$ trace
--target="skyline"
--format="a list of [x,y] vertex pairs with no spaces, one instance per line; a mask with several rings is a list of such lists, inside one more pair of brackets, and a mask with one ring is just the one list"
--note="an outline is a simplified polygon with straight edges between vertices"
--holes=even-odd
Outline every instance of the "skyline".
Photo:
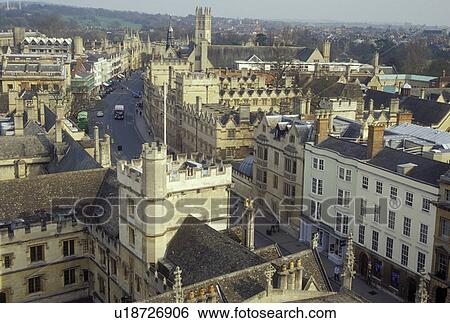
[[[356,0],[343,0],[336,4],[334,0],[324,0],[311,3],[297,0],[282,0],[275,3],[268,0],[247,0],[245,8],[239,0],[230,0],[226,3],[210,0],[167,0],[163,2],[149,3],[139,0],[132,6],[119,0],[96,0],[94,7],[91,1],[85,0],[74,0],[69,4],[74,6],[103,8],[115,10],[122,10],[142,12],[153,14],[166,14],[180,16],[185,16],[191,14],[195,6],[211,6],[214,16],[234,18],[251,18],[273,20],[306,21],[315,22],[365,23],[382,24],[403,24],[408,23],[432,26],[449,26],[447,12],[450,12],[450,2],[443,0],[430,0],[427,4],[428,11],[424,11],[420,0],[398,0],[394,2],[387,0],[379,0],[376,7],[370,7]],[[63,0],[52,0],[43,2],[64,5],[70,5]]]

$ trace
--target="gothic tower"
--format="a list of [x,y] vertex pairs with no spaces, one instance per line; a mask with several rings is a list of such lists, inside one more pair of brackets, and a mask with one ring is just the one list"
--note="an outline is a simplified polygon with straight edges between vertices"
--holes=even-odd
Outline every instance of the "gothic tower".
[[206,40],[210,45],[211,43],[211,8],[207,7],[203,8],[204,7],[197,7],[195,15],[195,38],[194,40],[196,45],[200,44],[202,40]]

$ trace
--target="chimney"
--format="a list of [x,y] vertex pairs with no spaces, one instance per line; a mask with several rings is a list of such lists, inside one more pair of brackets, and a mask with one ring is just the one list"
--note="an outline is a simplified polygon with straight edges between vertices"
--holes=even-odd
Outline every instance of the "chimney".
[[397,125],[406,124],[412,124],[413,118],[413,116],[411,112],[407,111],[402,111],[404,112],[399,112],[397,115]]
[[369,114],[372,114],[374,111],[374,101],[375,100],[371,99],[369,101]]
[[315,145],[319,144],[323,141],[328,138],[329,132],[329,113],[323,110],[319,110],[317,116],[316,115],[315,128]]
[[61,105],[57,105],[55,109],[56,109],[56,115],[55,134],[55,142],[58,143],[62,143],[62,132],[64,116],[63,110],[63,106]]
[[392,100],[391,98],[389,110],[391,116],[397,116],[397,115],[399,111],[400,104],[400,100],[397,98],[393,98]]
[[100,154],[101,160],[101,166],[105,168],[107,168],[111,166],[111,157],[110,142],[111,142],[109,134],[105,134],[103,139],[100,143],[100,147],[101,155]]
[[384,127],[381,125],[379,125],[374,124],[369,126],[368,140],[367,147],[367,159],[371,159],[379,153],[384,147]]
[[305,115],[310,115],[312,113],[311,108],[311,100],[309,97],[306,101],[306,106]]
[[248,105],[241,105],[239,109],[240,122],[250,122],[250,106]]
[[253,201],[249,200],[251,199],[246,199],[245,204],[246,211],[245,216],[245,240],[246,246],[249,250],[253,251],[255,249],[254,238],[255,232],[254,234],[255,228],[255,214],[253,206]]
[[15,116],[14,114],[14,119],[15,135],[18,136],[23,136],[24,134],[24,127],[23,112],[21,111],[16,111]]
[[420,94],[420,98],[423,99],[425,99],[425,89],[423,88],[421,88]]
[[201,111],[202,107],[202,98],[199,96],[197,96],[196,99],[196,109],[198,112]]
[[95,146],[94,157],[96,161],[100,164],[101,162],[100,142],[99,135],[99,130],[98,126],[94,126],[94,136]]

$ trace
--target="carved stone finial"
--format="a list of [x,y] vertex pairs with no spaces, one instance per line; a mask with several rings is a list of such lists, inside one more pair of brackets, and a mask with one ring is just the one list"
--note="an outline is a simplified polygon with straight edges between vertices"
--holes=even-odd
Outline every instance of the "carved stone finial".
[[314,250],[318,248],[319,236],[319,235],[317,232],[313,234],[312,243],[312,249]]
[[266,270],[265,272],[266,282],[267,284],[266,289],[267,295],[272,287],[273,287],[272,283],[274,274],[276,273],[276,269],[270,264]]
[[297,261],[297,268],[301,268],[302,266],[302,261],[303,260],[299,259]]
[[184,298],[182,286],[182,278],[181,273],[182,275],[182,270],[177,265],[175,272],[174,271],[175,276],[174,280],[174,284],[173,288],[175,292],[175,297],[176,303],[183,303]]
[[352,289],[352,281],[355,276],[356,271],[355,273],[354,267],[355,263],[355,258],[353,248],[353,237],[352,233],[350,233],[347,242],[347,247],[344,265],[344,269],[342,274],[341,275],[343,278],[343,282],[342,287],[347,289],[350,290]]
[[416,294],[416,303],[427,303],[429,298],[425,273],[426,272],[422,271],[417,293]]

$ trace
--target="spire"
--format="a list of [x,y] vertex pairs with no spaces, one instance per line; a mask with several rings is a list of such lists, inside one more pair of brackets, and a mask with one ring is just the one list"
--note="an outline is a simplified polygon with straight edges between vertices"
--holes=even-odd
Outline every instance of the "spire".
[[351,290],[352,288],[352,281],[355,276],[354,263],[355,265],[355,258],[353,248],[353,236],[351,232],[350,234],[347,241],[347,248],[343,272],[341,276],[343,277],[343,282],[342,287],[346,289]]
[[170,47],[174,47],[174,34],[173,36],[174,31],[171,22],[171,16],[169,19],[169,25],[167,33],[166,50],[170,48]]
[[182,275],[182,270],[177,265],[175,272],[174,271],[175,276],[174,280],[174,284],[173,288],[175,292],[175,297],[176,303],[182,303],[184,302],[184,298],[182,286],[182,278],[181,273]]

